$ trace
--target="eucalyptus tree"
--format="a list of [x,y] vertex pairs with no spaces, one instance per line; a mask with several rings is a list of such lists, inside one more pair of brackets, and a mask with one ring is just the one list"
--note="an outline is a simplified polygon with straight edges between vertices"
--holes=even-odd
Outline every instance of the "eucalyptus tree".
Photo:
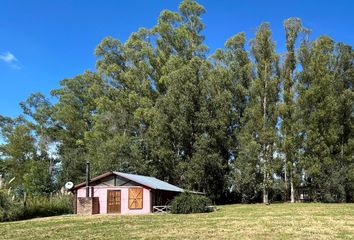
[[55,134],[56,130],[55,125],[53,121],[52,114],[52,110],[53,110],[51,102],[41,93],[33,93],[24,101],[20,103],[22,109],[25,117],[28,118],[27,124],[32,131],[35,136],[38,159],[44,162],[42,165],[47,165],[47,171],[50,176],[54,177],[55,165],[59,162],[55,158],[55,150],[56,138]]
[[162,65],[159,76],[158,85],[159,94],[154,107],[151,111],[150,120],[151,125],[148,134],[152,157],[157,170],[158,175],[172,182],[178,183],[182,183],[185,176],[184,163],[189,161],[193,154],[193,146],[198,135],[198,112],[200,111],[201,99],[201,84],[205,78],[205,52],[206,48],[203,42],[204,37],[200,34],[204,27],[200,15],[204,13],[205,9],[194,1],[183,1],[179,7],[179,12],[163,11],[160,16],[157,24],[154,28],[154,34],[157,36],[155,53],[156,57]]
[[249,99],[249,90],[253,75],[252,69],[253,65],[249,58],[249,55],[245,48],[246,38],[243,32],[235,35],[228,39],[225,44],[225,49],[218,49],[212,56],[215,66],[212,72],[216,72],[218,80],[220,83],[220,87],[224,91],[231,95],[229,100],[230,104],[228,110],[229,128],[228,133],[232,138],[232,143],[229,148],[232,152],[233,157],[236,158],[237,156],[238,142],[237,137],[242,127],[241,121],[244,115]]
[[341,174],[344,178],[343,184],[347,202],[354,202],[354,106],[354,51],[352,46],[341,43],[337,43],[335,47],[335,77],[338,82],[336,90],[339,103],[339,114],[340,130],[338,144],[340,147],[340,153],[338,157],[338,164],[342,166],[342,170]]
[[275,151],[275,146],[277,129],[276,128],[278,116],[279,82],[279,69],[278,64],[279,58],[275,51],[275,45],[271,38],[271,31],[268,23],[264,23],[257,29],[256,35],[251,44],[251,51],[255,61],[255,77],[251,83],[250,92],[250,100],[244,119],[244,128],[241,134],[241,145],[239,161],[244,163],[254,174],[253,181],[257,179],[259,175],[262,175],[262,182],[258,184],[262,190],[263,202],[268,204],[269,200],[268,197],[272,182],[273,173],[273,162]]
[[[350,129],[346,129],[345,125],[349,123],[349,119],[345,120],[346,123],[342,122],[344,116],[353,115],[348,106],[352,100],[352,89],[345,87],[346,83],[350,79],[352,60],[350,56],[343,55],[339,47],[337,55],[335,42],[330,38],[326,36],[322,36],[314,41],[302,46],[301,51],[301,61],[303,70],[300,75],[301,87],[299,93],[299,101],[302,116],[304,138],[302,164],[305,169],[307,184],[313,191],[313,198],[323,201],[344,201],[346,196],[344,186],[348,176],[346,175],[351,157],[344,157],[344,146],[350,143]],[[346,94],[350,98],[343,102],[343,98]],[[342,64],[348,67],[346,71]],[[339,72],[337,67],[342,68]]]
[[226,40],[224,49],[217,49],[212,56],[212,60],[214,64],[210,76],[217,80],[208,86],[210,90],[215,89],[210,99],[219,105],[214,107],[218,110],[219,114],[209,120],[217,122],[221,121],[225,124],[217,126],[218,135],[223,137],[222,141],[224,145],[224,158],[227,163],[226,165],[228,169],[224,172],[228,176],[227,183],[228,187],[234,189],[238,195],[241,195],[241,201],[252,201],[251,194],[246,193],[250,188],[246,183],[249,175],[244,166],[242,161],[238,161],[240,143],[240,133],[243,128],[242,119],[249,101],[249,89],[253,75],[252,69],[253,65],[249,58],[249,55],[245,48],[246,39],[244,33],[239,33]]
[[147,109],[151,108],[156,97],[156,90],[152,87],[155,85],[154,70],[151,65],[150,60],[153,54],[152,44],[149,39],[151,31],[143,28],[132,34],[123,45],[119,40],[109,37],[102,40],[95,50],[96,56],[98,57],[97,68],[99,74],[105,82],[104,94],[97,100],[97,113],[94,119],[94,131],[89,135],[90,143],[90,155],[96,171],[100,172],[114,169],[122,171],[130,171],[148,174],[148,166],[144,164],[150,155],[145,151],[146,147],[143,137],[147,127],[146,116]]
[[283,89],[282,93],[283,99],[280,109],[281,121],[281,136],[282,140],[281,145],[281,150],[285,157],[284,164],[285,200],[288,196],[288,174],[289,172],[290,190],[290,201],[295,203],[295,193],[294,180],[296,169],[297,158],[296,153],[298,152],[299,132],[297,127],[296,100],[296,78],[294,72],[297,66],[296,52],[295,45],[299,34],[305,30],[302,26],[301,20],[298,18],[290,18],[284,21],[284,25],[286,34],[286,47],[287,51],[282,71],[282,83]]
[[57,142],[57,147],[56,151],[59,157],[61,169],[59,178],[59,182],[70,181],[78,182],[84,179],[85,163],[88,157],[88,143],[86,138],[88,133],[92,131],[94,122],[93,120],[97,110],[97,99],[102,93],[103,84],[102,80],[97,74],[90,72],[86,72],[71,79],[65,79],[60,82],[60,88],[51,91],[51,94],[59,100],[52,108],[52,120],[55,125],[55,138]]

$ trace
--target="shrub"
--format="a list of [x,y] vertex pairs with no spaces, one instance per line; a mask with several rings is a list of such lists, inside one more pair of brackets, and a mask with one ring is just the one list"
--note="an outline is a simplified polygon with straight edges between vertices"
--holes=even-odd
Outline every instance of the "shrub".
[[327,203],[335,203],[336,201],[335,199],[331,194],[327,193],[325,194],[324,195],[322,199],[322,202]]
[[68,214],[72,213],[73,208],[72,205],[72,196],[68,195],[59,195],[51,198],[45,197],[40,197],[40,196],[28,198],[25,204],[21,201],[11,199],[6,192],[0,190],[0,221],[13,221],[26,219],[38,217],[43,217],[59,215]]
[[0,191],[0,222],[6,221],[19,220],[22,218],[23,209],[22,204],[18,202],[12,201],[10,197],[5,190]]
[[193,194],[186,192],[185,192],[174,198],[171,204],[171,212],[176,214],[180,214],[199,213],[210,212],[211,210],[208,206],[212,205],[210,199],[204,196],[200,195]]
[[0,191],[0,221],[5,221],[7,218],[7,210],[9,209],[10,203],[10,202],[6,193],[2,191]]
[[54,216],[59,215],[68,214],[72,213],[73,208],[72,203],[72,196],[68,195],[59,195],[51,198],[45,197],[37,197],[29,198],[26,203],[26,205],[24,208],[23,215],[23,219],[27,219],[31,218],[40,217]]

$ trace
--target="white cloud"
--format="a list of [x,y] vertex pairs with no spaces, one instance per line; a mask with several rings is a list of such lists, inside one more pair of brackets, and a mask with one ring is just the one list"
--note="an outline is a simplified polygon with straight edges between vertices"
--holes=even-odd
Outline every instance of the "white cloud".
[[18,61],[17,59],[12,53],[8,52],[0,55],[0,59],[8,63],[16,62]]
[[22,68],[22,66],[18,59],[15,56],[15,55],[10,52],[5,52],[7,53],[0,54],[0,60],[1,60],[6,63],[10,65],[9,66],[13,68],[18,70]]

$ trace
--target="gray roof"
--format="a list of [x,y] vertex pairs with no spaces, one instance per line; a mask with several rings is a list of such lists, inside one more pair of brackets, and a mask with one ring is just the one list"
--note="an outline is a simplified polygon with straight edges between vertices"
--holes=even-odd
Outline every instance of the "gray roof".
[[153,177],[144,176],[140,175],[124,173],[120,172],[112,172],[115,174],[119,176],[123,177],[132,181],[154,189],[169,191],[179,192],[183,192],[184,191],[183,189],[173,185],[166,182]]

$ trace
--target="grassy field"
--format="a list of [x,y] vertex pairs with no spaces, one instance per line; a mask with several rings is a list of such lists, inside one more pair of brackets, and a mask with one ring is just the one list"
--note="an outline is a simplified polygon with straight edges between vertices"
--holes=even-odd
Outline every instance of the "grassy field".
[[112,215],[79,216],[71,215],[36,219],[16,222],[0,223],[0,239],[131,239],[354,239],[354,204],[273,204],[269,206],[257,204],[255,205],[234,205],[220,206],[218,211],[212,213],[184,215],[163,214],[137,215],[124,216]]

